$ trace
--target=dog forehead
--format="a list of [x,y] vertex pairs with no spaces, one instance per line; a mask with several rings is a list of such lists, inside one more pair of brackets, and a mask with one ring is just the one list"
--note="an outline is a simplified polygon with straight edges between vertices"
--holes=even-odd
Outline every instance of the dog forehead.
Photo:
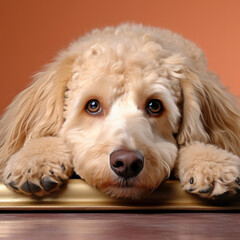
[[[81,92],[87,92],[91,95],[95,95],[93,92],[108,95],[108,92],[112,92],[111,93],[112,98],[117,98],[124,95],[137,95],[144,98],[154,94],[158,92],[169,91],[174,95],[175,94],[176,86],[174,91],[173,91],[171,84],[176,84],[171,81],[167,78],[161,76],[161,73],[159,73],[159,67],[155,66],[151,66],[151,63],[147,68],[143,68],[141,65],[127,66],[123,66],[123,64],[118,62],[113,62],[112,67],[105,67],[93,65],[92,66],[88,65],[88,68],[76,68],[68,85],[68,88],[81,94]],[[120,68],[122,69],[121,73],[117,72]]]
[[127,95],[130,93],[137,99],[142,101],[159,90],[164,91],[168,91],[177,103],[181,97],[181,90],[179,80],[173,77],[169,78],[169,73],[165,66],[166,53],[159,44],[149,41],[143,42],[135,40],[133,45],[129,42],[116,40],[111,43],[103,43],[101,42],[92,44],[75,62],[72,69],[72,77],[69,81],[67,86],[68,90],[65,95],[65,106],[73,105],[72,101],[75,101],[83,94],[88,97],[101,95],[112,99],[113,101],[122,96]]
[[116,84],[121,86],[121,84],[127,84],[134,81],[137,76],[139,80],[145,78],[145,76],[154,74],[162,77],[167,76],[167,70],[164,71],[164,65],[165,53],[160,45],[156,43],[152,42],[148,42],[144,44],[138,42],[134,42],[134,44],[128,43],[116,42],[111,44],[102,43],[98,43],[94,44],[87,49],[80,58],[76,60],[73,66],[73,73],[79,72],[81,76],[82,81],[85,79],[91,79],[91,81],[99,81],[103,76],[103,78],[107,75],[113,75],[118,76],[118,81],[112,81],[112,84]]

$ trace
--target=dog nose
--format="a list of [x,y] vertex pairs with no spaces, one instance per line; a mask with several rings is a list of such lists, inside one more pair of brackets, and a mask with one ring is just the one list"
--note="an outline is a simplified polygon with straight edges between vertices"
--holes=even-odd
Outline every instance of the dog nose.
[[144,158],[143,154],[138,151],[124,150],[117,150],[110,155],[110,165],[112,169],[117,175],[126,179],[137,176],[142,170],[144,165]]

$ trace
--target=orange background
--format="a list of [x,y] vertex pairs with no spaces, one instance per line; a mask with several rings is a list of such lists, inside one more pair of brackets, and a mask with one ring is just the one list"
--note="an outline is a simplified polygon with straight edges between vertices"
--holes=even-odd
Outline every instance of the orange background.
[[207,56],[209,65],[209,69],[213,70],[221,76],[222,81],[234,95],[240,96],[240,67],[239,63],[240,53],[240,0],[118,0],[14,0],[0,0],[0,61],[1,81],[0,94],[1,98],[0,103],[0,114],[16,94],[27,86],[31,80],[31,76],[41,69],[41,66],[51,61],[59,49],[64,48],[73,40],[94,28],[118,24],[122,22],[136,22],[170,29],[197,43],[205,52]]

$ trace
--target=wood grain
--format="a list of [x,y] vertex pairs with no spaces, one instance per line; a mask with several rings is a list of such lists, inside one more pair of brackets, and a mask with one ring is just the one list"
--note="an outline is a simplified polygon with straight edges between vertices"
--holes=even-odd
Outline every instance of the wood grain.
[[5,239],[44,240],[48,239],[67,240],[83,239],[92,240],[96,239],[101,240],[133,239],[140,240],[147,239],[151,240],[160,239],[183,239],[185,240],[192,239],[196,240],[201,239],[221,240],[222,239],[240,239],[240,214],[228,213],[147,213],[144,214],[140,213],[54,213],[42,214],[38,213],[34,214],[0,214],[0,239]]

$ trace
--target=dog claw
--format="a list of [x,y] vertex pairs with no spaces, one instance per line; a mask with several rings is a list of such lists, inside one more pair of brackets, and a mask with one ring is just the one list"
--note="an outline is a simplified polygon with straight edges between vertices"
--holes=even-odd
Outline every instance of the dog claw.
[[230,192],[228,191],[225,192],[221,194],[217,195],[215,195],[213,196],[215,200],[222,200],[228,197],[229,197]]
[[194,182],[194,178],[192,176],[190,179],[190,184],[193,184]]
[[208,189],[198,190],[200,191],[198,192],[203,194],[211,192],[212,188],[210,187],[206,188]]
[[222,182],[224,182],[222,177],[221,177],[218,179]]
[[63,183],[65,183],[68,179],[59,178],[61,179],[59,180]]
[[240,185],[240,178],[238,177],[237,176],[236,180],[235,180],[238,185]]
[[22,190],[26,192],[31,193],[39,192],[41,189],[39,186],[33,183],[27,181],[27,182],[24,183],[21,187]]
[[57,182],[55,182],[51,180],[47,177],[45,177],[42,181],[42,185],[44,189],[44,190],[49,191],[50,191],[56,187],[58,185]]
[[8,180],[12,174],[13,173],[9,173],[7,177]]
[[235,188],[236,193],[240,194],[238,193],[240,193],[240,189],[239,188]]
[[19,189],[15,186],[15,182],[11,181],[13,182],[11,182],[8,184],[12,189],[17,190]]
[[61,164],[61,167],[63,171],[66,169],[64,164]]

